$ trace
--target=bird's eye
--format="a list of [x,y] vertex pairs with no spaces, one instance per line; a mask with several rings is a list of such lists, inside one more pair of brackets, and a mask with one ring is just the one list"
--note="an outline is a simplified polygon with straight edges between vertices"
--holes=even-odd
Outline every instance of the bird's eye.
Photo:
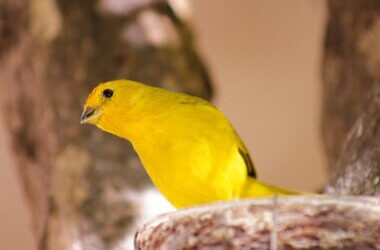
[[105,89],[103,92],[103,96],[107,98],[109,98],[113,96],[113,91],[110,89]]

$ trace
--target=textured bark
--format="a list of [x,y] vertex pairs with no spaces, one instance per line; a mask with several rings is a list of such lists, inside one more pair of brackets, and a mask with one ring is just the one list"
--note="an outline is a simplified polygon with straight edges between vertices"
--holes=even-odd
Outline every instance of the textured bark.
[[349,0],[330,0],[328,4],[329,16],[327,27],[323,65],[323,117],[322,121],[323,135],[332,176],[330,184],[326,191],[331,193],[350,194],[358,195],[363,194],[371,195],[380,193],[380,128],[379,124],[380,120],[380,84],[380,2],[375,0],[365,0],[361,1]]
[[351,249],[380,249],[380,199],[367,197],[358,198],[316,197],[292,197],[272,199],[253,200],[225,203],[190,209],[162,216],[147,224],[138,231],[135,238],[136,248],[145,250],[154,249],[258,249],[262,250],[289,249],[300,249],[304,250],[311,249],[330,250]]
[[100,0],[96,1],[74,0],[13,0],[0,2],[0,71],[2,111],[9,134],[9,140],[31,213],[38,249],[114,249],[123,240],[138,210],[127,194],[138,191],[149,182],[129,144],[125,141],[105,134],[93,127],[81,127],[79,123],[81,106],[90,90],[99,82],[119,78],[128,78],[208,98],[212,94],[207,72],[193,48],[192,35],[188,27],[165,1],[152,0],[144,1],[122,1]]

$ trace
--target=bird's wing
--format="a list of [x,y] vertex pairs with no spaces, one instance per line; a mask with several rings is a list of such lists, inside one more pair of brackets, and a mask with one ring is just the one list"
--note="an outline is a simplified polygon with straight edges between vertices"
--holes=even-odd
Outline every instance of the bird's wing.
[[237,133],[235,129],[232,128],[232,125],[231,127],[233,131],[234,138],[236,142],[237,146],[237,149],[240,155],[244,161],[248,176],[253,178],[257,178],[257,174],[256,173],[254,164],[251,158],[247,149]]
[[238,151],[241,156],[243,159],[247,170],[248,176],[253,177],[251,178],[255,178],[257,177],[254,165],[252,160],[249,154],[243,144],[238,147]]

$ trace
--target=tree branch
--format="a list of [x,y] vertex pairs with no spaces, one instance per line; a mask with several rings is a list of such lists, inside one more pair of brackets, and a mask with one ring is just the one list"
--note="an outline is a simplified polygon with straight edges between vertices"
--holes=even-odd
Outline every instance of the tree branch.
[[[319,249],[323,250],[330,249],[380,249],[380,199],[373,197],[346,197],[302,196],[298,197],[277,197],[277,202],[274,198],[248,200],[216,204],[207,206],[193,208],[161,216],[140,228],[136,235],[135,240],[136,249],[207,249],[211,248],[224,249]],[[274,241],[276,245],[271,246]]]

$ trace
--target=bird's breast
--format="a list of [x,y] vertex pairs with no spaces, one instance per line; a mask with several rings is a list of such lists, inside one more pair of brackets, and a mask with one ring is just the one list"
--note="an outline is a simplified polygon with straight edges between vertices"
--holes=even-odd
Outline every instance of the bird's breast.
[[193,205],[209,203],[214,201],[232,199],[236,194],[235,189],[240,187],[233,182],[240,181],[241,177],[240,172],[232,169],[236,167],[240,168],[243,166],[231,166],[234,155],[222,149],[217,149],[206,140],[200,138],[179,142],[175,142],[167,138],[160,140],[156,139],[146,143],[146,141],[140,144],[133,144],[147,172],[155,185],[172,204],[177,207],[185,207]]

